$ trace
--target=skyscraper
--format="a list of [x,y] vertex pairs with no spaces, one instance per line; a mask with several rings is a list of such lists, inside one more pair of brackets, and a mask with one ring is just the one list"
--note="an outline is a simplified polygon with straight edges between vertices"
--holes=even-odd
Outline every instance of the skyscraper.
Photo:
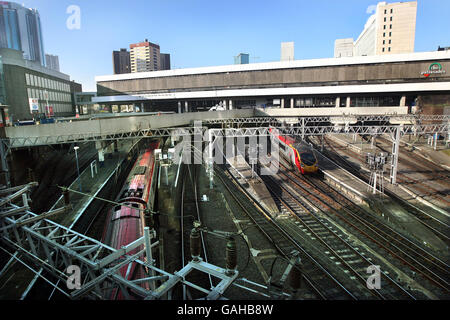
[[144,42],[134,44],[130,44],[130,49],[131,73],[139,72],[143,72],[154,71],[160,70],[160,45],[151,43],[146,38]]
[[282,42],[281,45],[281,61],[287,61],[294,60],[294,42]]
[[170,54],[162,53],[160,55],[160,70],[169,70],[171,69],[170,58]]
[[249,54],[244,53],[240,53],[239,55],[234,57],[234,64],[249,64]]
[[131,71],[130,52],[126,49],[121,47],[120,51],[113,51],[112,58],[113,56],[113,64],[114,74],[119,74],[130,73]]
[[59,61],[59,57],[57,55],[45,54],[45,56],[46,64],[47,68],[58,71],[60,71]]
[[39,63],[45,67],[45,58],[42,33],[42,29],[38,10],[25,8],[24,6],[11,2],[0,1],[0,48],[6,48],[18,50],[23,52],[23,57],[28,60],[40,62]]
[[[370,16],[365,25],[363,30],[353,45],[353,56],[362,56],[379,55],[401,53],[410,53],[414,52],[415,33],[417,9],[417,1],[411,1],[409,2],[399,2],[395,3],[379,2],[376,7],[375,13]],[[342,46],[346,39],[337,39],[335,43],[335,52],[339,51],[338,46]]]

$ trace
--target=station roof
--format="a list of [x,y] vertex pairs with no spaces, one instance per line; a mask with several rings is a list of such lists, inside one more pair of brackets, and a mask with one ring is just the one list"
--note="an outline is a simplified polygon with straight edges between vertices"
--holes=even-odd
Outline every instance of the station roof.
[[115,81],[140,79],[149,78],[168,77],[197,74],[210,74],[215,73],[238,72],[278,69],[307,68],[333,66],[368,64],[377,64],[416,61],[428,61],[450,59],[450,51],[434,51],[430,52],[423,52],[403,54],[376,55],[370,56],[346,57],[302,60],[282,61],[259,63],[236,65],[229,65],[194,68],[189,68],[170,70],[109,75],[97,76],[95,78],[96,82]]

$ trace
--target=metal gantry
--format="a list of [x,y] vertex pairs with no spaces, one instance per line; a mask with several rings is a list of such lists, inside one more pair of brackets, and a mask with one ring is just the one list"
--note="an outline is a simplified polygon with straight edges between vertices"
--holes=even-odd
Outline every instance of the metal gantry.
[[[151,249],[159,245],[158,241],[151,243],[151,232],[145,232],[144,236],[119,249],[112,248],[98,241],[60,225],[48,219],[51,216],[68,210],[70,206],[65,206],[40,215],[30,212],[28,204],[30,189],[37,183],[31,183],[23,186],[0,190],[3,196],[0,200],[0,225],[1,243],[9,248],[9,250],[2,249],[11,255],[10,260],[3,269],[2,273],[14,260],[21,263],[38,277],[46,281],[62,294],[71,299],[79,299],[83,297],[94,299],[107,299],[111,290],[116,290],[126,299],[159,299],[171,297],[171,292],[175,285],[182,283],[205,294],[206,299],[216,299],[221,297],[224,292],[238,276],[238,272],[231,273],[226,269],[204,262],[201,258],[190,262],[179,271],[172,274],[158,268],[154,264],[151,253]],[[209,274],[221,280],[217,286],[206,289],[185,279],[194,270]],[[148,273],[142,278],[132,280],[122,276],[119,270],[126,267],[128,271],[133,264],[143,267]],[[22,204],[13,204],[21,198]],[[43,277],[44,271],[52,276]]]

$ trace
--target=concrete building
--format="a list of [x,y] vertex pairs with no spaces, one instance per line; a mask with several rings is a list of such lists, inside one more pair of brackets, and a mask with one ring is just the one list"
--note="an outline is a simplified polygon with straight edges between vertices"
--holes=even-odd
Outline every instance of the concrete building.
[[161,53],[160,56],[160,69],[158,70],[169,70],[171,69],[170,58],[170,54],[165,53]]
[[253,107],[272,107],[297,109],[306,115],[314,113],[336,113],[357,114],[362,112],[389,113],[408,113],[418,100],[426,107],[443,107],[450,105],[450,50],[405,54],[377,55],[372,56],[286,61],[171,70],[133,74],[100,76],[96,77],[98,96],[93,98],[94,102],[119,109],[121,105],[140,105],[144,111],[169,111],[206,110],[219,103],[229,109]]
[[294,42],[282,42],[281,45],[281,61],[291,61],[295,59],[294,56]]
[[45,57],[40,16],[37,10],[25,8],[24,6],[12,2],[2,1],[0,3],[0,48],[5,48],[17,50],[23,52],[23,58],[29,60],[37,62],[45,67]]
[[75,114],[74,109],[74,93],[83,91],[81,85],[70,80],[69,76],[60,72],[44,67],[40,63],[30,61],[24,59],[21,51],[9,49],[0,49],[0,54],[2,62],[2,76],[4,80],[4,98],[2,103],[8,106],[8,114],[11,122],[29,119],[36,118],[43,114],[53,114],[55,116],[71,116]]
[[57,55],[45,54],[46,64],[47,68],[57,71],[60,71],[59,58]]
[[353,55],[353,38],[347,38],[345,39],[338,39],[335,41],[334,56],[335,58],[344,57],[352,57]]
[[249,54],[243,53],[241,53],[234,57],[234,64],[249,64]]
[[381,55],[387,54],[410,53],[414,52],[415,35],[417,8],[417,1],[404,2],[390,3],[382,2],[378,3],[374,14],[370,16],[365,25],[363,30],[354,44],[353,56],[358,56]]
[[146,41],[130,45],[130,49],[131,73],[141,72],[154,71],[160,70],[160,46],[152,43],[145,39]]
[[112,55],[113,65],[113,70],[114,74],[117,74],[130,73],[131,71],[130,53],[127,49],[123,48],[119,50],[121,51],[113,51]]

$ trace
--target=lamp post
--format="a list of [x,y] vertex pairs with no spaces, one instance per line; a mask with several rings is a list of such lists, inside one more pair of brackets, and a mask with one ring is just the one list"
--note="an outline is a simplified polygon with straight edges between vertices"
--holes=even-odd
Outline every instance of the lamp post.
[[82,192],[81,183],[79,168],[78,158],[77,154],[77,150],[80,148],[78,146],[74,146],[75,153],[76,159],[77,170],[78,176],[79,188],[80,192]]

